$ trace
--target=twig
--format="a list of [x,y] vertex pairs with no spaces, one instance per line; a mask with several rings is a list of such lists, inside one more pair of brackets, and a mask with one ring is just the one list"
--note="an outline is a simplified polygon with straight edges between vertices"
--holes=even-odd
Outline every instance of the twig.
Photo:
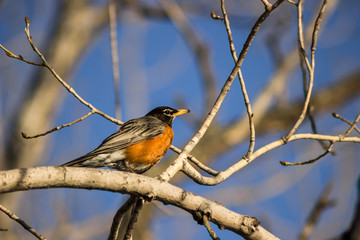
[[272,6],[272,4],[271,4],[266,0],[261,0],[264,5],[266,10],[269,11],[271,10]]
[[118,53],[117,34],[117,25],[116,18],[117,20],[116,11],[116,4],[115,0],[109,0],[109,13],[110,31],[111,53],[112,59],[113,81],[114,85],[115,105],[115,114],[117,119],[121,120],[120,94],[120,80],[119,59]]
[[[255,124],[264,123],[264,118],[268,116],[269,110],[272,106],[271,104],[279,98],[283,92],[290,75],[293,71],[296,66],[298,55],[298,46],[292,49],[286,56],[277,69],[271,79],[261,92],[259,93],[258,97],[254,99],[252,105],[253,109],[256,114],[256,118],[254,118]],[[234,146],[238,143],[243,139],[245,134],[239,132],[248,127],[248,120],[243,118],[235,123],[229,127],[225,129],[224,136],[226,138],[228,146]],[[304,30],[305,32],[305,42],[311,41],[311,36],[313,31],[313,27],[311,23],[314,22],[318,15],[317,11],[316,13],[311,14],[310,21]],[[328,4],[326,17],[329,17],[334,11],[337,5],[338,1],[332,1]],[[351,89],[356,89],[357,86],[356,82]],[[321,99],[320,101],[322,104],[323,102]],[[282,120],[283,123],[287,121]]]
[[209,234],[213,240],[219,240],[221,239],[217,237],[216,234],[212,228],[211,229],[210,223],[208,219],[208,216],[205,214],[204,214],[202,219],[203,223],[203,224],[206,228]]
[[92,109],[91,111],[82,117],[70,123],[59,126],[56,127],[50,130],[43,133],[38,134],[36,135],[30,136],[23,132],[21,132],[22,137],[27,139],[31,139],[36,138],[42,136],[44,136],[48,134],[61,129],[67,127],[71,126],[85,119],[95,113]]
[[305,92],[305,100],[302,112],[297,120],[294,125],[283,139],[286,142],[291,135],[295,132],[302,122],[307,112],[308,106],[310,100],[313,84],[313,72],[314,70],[311,65],[308,57],[305,50],[304,40],[303,27],[303,0],[299,0],[297,5],[298,21],[298,42],[300,57],[301,61],[300,62],[304,78],[304,81],[306,81],[306,74],[303,65],[306,65],[307,69],[309,73],[309,84],[305,84],[303,85],[307,85]]
[[[318,132],[315,119],[313,115],[312,106],[310,101],[310,104],[307,113],[309,118],[312,131],[314,134],[318,134]],[[318,142],[323,149],[326,150],[328,149],[329,151],[329,148],[326,143],[322,141],[318,141]],[[330,152],[332,155],[336,155],[336,151],[335,151],[331,149],[330,148]]]
[[284,161],[280,161],[280,164],[284,166],[289,166],[304,165],[311,164],[317,161],[325,156],[332,151],[332,148],[334,144],[334,142],[331,142],[329,146],[324,153],[323,153],[317,157],[313,159],[303,162],[297,162],[293,163]]
[[124,236],[124,240],[128,240],[132,239],[132,235],[134,228],[135,224],[137,221],[141,211],[144,203],[144,199],[140,198],[138,198],[135,206],[132,213],[127,227],[126,232]]
[[315,60],[315,53],[319,29],[323,16],[327,2],[327,0],[324,0],[320,10],[317,18],[315,22],[312,36],[311,53],[311,65],[305,52],[303,43],[302,24],[302,0],[299,0],[298,7],[299,40],[300,49],[302,53],[309,72],[309,82],[306,96],[304,104],[303,109],[298,119],[292,128],[288,133],[283,139],[286,143],[289,138],[298,128],[303,121],[307,112],[310,101],[313,85],[314,78]]
[[211,18],[215,20],[219,20],[223,21],[224,19],[224,18],[218,15],[216,15],[214,11],[211,11],[211,15],[210,13]]
[[[219,172],[212,169],[208,167],[193,156],[192,155],[188,155],[188,158],[186,158],[202,170],[211,175],[214,176],[218,175]],[[171,149],[175,152],[179,154],[181,153],[181,150],[178,148],[174,146],[171,146]]]
[[[248,159],[253,152],[255,145],[255,129],[253,117],[254,116],[249,98],[247,92],[244,79],[243,78],[242,73],[240,67],[238,71],[238,76],[244,101],[247,112],[249,124],[250,132],[249,145],[246,157]],[[230,49],[234,62],[236,63],[238,59],[233,41],[231,29],[230,27],[230,23],[228,19],[224,0],[221,0],[221,8],[223,15],[225,27],[227,32]],[[272,6],[271,3],[269,9],[266,7],[267,12],[268,10],[269,12]],[[265,0],[264,5],[266,1],[269,5],[269,3]]]
[[306,53],[304,40],[303,23],[303,0],[299,0],[298,4],[296,5],[297,7],[298,21],[297,19],[298,25],[298,38],[300,58],[305,64],[309,72],[311,71],[312,67],[309,59]]
[[[204,185],[210,185],[208,186],[216,185],[222,182],[228,178],[233,174],[243,168],[249,164],[254,160],[260,156],[278,147],[288,144],[281,139],[278,140],[270,143],[260,148],[253,153],[249,160],[243,159],[229,167],[225,171],[221,171],[216,177],[207,177],[203,176],[192,167],[188,162],[184,162],[182,170],[186,175],[197,183]],[[308,133],[306,134],[294,134],[289,138],[288,142],[296,141],[302,139],[307,139],[327,141],[334,142],[349,142],[360,143],[360,137],[343,137],[343,135],[334,136],[328,135],[312,134]]]
[[44,237],[33,228],[29,226],[26,222],[10,211],[0,204],[0,210],[5,213],[9,217],[17,222],[26,230],[32,234],[37,238],[41,240],[46,240],[46,238]]
[[108,240],[116,240],[118,236],[118,234],[122,220],[127,211],[135,204],[138,199],[138,197],[131,195],[125,203],[119,208],[114,217],[113,220],[110,232],[108,238]]
[[[30,35],[30,28],[29,30],[30,23],[29,18],[25,17],[26,26],[25,31],[28,40],[31,46],[38,56],[42,59],[43,63],[38,63],[32,62],[24,58],[20,55],[18,56],[14,54],[0,44],[0,47],[3,49],[7,56],[20,60],[33,65],[42,66],[47,68],[53,75],[65,88],[69,92],[76,98],[84,105],[91,109],[90,113],[94,114],[95,113],[105,118],[106,119],[119,125],[124,124],[121,121],[111,117],[96,108],[91,104],[85,101],[81,96],[77,94],[75,90],[66,83],[56,72],[48,63],[44,56],[42,54],[37,48],[35,44],[34,44]],[[189,156],[190,160],[200,168],[210,174],[216,176],[217,172],[207,167],[203,164],[199,162],[195,157]],[[171,147],[173,151],[179,153],[182,151],[176,147],[172,145]],[[33,138],[39,136],[29,136],[22,132],[23,137],[28,138]],[[75,121],[69,124],[73,124],[84,119],[89,116],[86,116]],[[56,127],[56,130],[69,126],[66,124],[62,126]],[[53,131],[53,129],[48,132],[37,135],[41,136],[45,135]]]
[[16,55],[14,54],[10,51],[0,44],[0,48],[2,48],[7,56],[13,58],[17,59],[29,64],[37,66],[46,66],[42,63],[39,63],[31,61],[30,61],[26,59],[22,56],[20,55]]
[[32,48],[37,54],[43,62],[43,66],[47,68],[60,83],[64,86],[66,90],[70,93],[84,105],[91,109],[93,111],[97,114],[107,119],[116,124],[120,125],[123,123],[122,122],[114,118],[113,118],[94,107],[94,106],[86,101],[70,86],[60,77],[47,61],[43,55],[38,49],[34,43],[33,44],[32,38],[30,34],[30,28],[29,30],[30,23],[29,19],[25,16],[26,28],[25,26],[25,31],[28,41],[30,44]]
[[307,220],[305,225],[302,230],[298,238],[298,240],[306,240],[311,234],[321,215],[327,208],[332,207],[335,205],[335,201],[329,199],[331,191],[333,187],[332,183],[328,183],[316,202]]
[[[304,165],[311,164],[317,161],[332,151],[332,148],[335,143],[335,141],[330,141],[330,143],[326,151],[325,152],[314,159],[309,160],[304,162],[299,162],[293,163],[284,161],[280,161],[280,164],[284,165],[282,166],[287,166]],[[353,123],[352,122],[349,128],[343,135],[339,135],[339,138],[342,139],[346,138],[351,132],[353,130],[360,119],[360,115],[359,113]]]
[[357,123],[359,122],[360,118],[360,113],[359,113],[352,124],[351,124],[349,128],[342,136],[342,138],[344,138],[348,136],[354,129],[355,128]]
[[[299,48],[300,65],[301,69],[303,78],[303,90],[304,98],[306,98],[307,93],[308,89],[307,82],[308,82],[307,78],[306,69],[305,63],[301,53],[300,46]],[[312,101],[310,101],[309,106],[307,112],[308,118],[309,118],[312,131],[314,134],[318,134],[318,132],[315,119],[313,114],[313,110]],[[326,143],[322,141],[318,141],[321,147],[325,150],[329,149]],[[331,152],[334,156],[336,153],[335,151],[331,151]],[[304,44],[303,41],[302,39],[302,44]]]
[[216,115],[222,104],[242,64],[252,42],[261,25],[271,13],[275,9],[285,0],[279,0],[273,4],[271,11],[265,11],[258,19],[254,25],[246,41],[235,65],[225,83],[221,91],[212,108],[208,114],[202,125],[196,134],[192,138],[184,148],[182,152],[172,164],[160,175],[157,177],[165,181],[169,181],[178,171],[182,169],[187,158],[188,153],[196,146],[207,130]]
[[[346,119],[342,117],[338,114],[334,112],[332,113],[333,117],[334,117],[339,119],[350,125],[352,125],[352,123]],[[359,133],[360,133],[360,129],[359,128],[355,126],[354,129]]]
[[297,6],[298,3],[294,2],[296,1],[290,0],[288,0],[286,1]]

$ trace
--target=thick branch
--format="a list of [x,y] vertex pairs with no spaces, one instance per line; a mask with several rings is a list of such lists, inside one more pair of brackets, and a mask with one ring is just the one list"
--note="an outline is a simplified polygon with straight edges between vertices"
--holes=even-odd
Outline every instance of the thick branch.
[[257,220],[251,217],[242,215],[232,211],[219,204],[170,184],[150,177],[125,172],[100,169],[66,167],[36,167],[38,168],[19,169],[4,171],[0,171],[0,193],[5,193],[26,190],[48,188],[58,188],[63,187],[72,188],[95,189],[143,196],[148,199],[150,198],[169,204],[176,206],[192,214],[203,211],[205,205],[210,221],[225,229],[232,231],[242,236],[247,239],[278,239],[273,235],[262,227],[257,225]]

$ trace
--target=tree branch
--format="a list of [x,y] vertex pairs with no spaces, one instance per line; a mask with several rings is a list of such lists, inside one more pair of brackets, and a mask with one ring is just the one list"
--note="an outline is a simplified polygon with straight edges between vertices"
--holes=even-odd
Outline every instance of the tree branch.
[[[353,123],[346,119],[342,117],[338,114],[334,112],[332,113],[333,117],[334,117],[339,119],[350,125],[354,124]],[[360,135],[360,129],[358,127],[354,126],[354,128]]]
[[[255,135],[254,116],[251,105],[249,97],[247,93],[245,82],[243,78],[241,69],[239,68],[237,76],[238,76],[244,101],[247,112],[249,124],[250,133],[249,142],[249,146],[246,156],[248,159],[253,152],[255,145]],[[232,34],[230,26],[230,23],[228,19],[224,0],[221,0],[221,10],[222,10],[225,27],[227,32],[230,49],[231,54],[235,64],[238,60],[235,48],[233,41]],[[263,0],[263,2],[267,11],[271,11],[272,5],[270,4],[265,0]]]
[[46,238],[44,237],[38,232],[33,228],[31,227],[23,220],[6,208],[4,206],[0,205],[0,211],[4,212],[7,215],[12,219],[19,223],[23,228],[32,234],[37,238],[41,240],[46,240]]
[[[219,172],[218,176],[212,177],[207,177],[203,176],[192,167],[189,163],[185,162],[182,170],[185,174],[196,182],[203,185],[216,185],[222,182],[228,178],[233,174],[246,166],[260,156],[276,148],[286,144],[282,139],[278,140],[270,143],[260,148],[253,153],[249,159],[243,158],[241,160],[229,167],[224,171]],[[332,143],[339,142],[353,142],[360,143],[360,137],[344,137],[344,135],[332,136],[328,135],[324,135],[305,133],[307,134],[296,134],[291,136],[288,140],[288,142],[294,141],[302,139],[307,139],[327,141],[331,141]],[[280,163],[284,165],[284,161]]]
[[70,93],[84,105],[86,106],[96,113],[113,122],[120,125],[122,124],[122,122],[114,118],[109,116],[96,108],[91,104],[86,101],[69,85],[58,75],[54,69],[47,61],[43,54],[38,50],[37,46],[33,43],[32,38],[30,32],[30,23],[29,18],[25,17],[26,26],[25,28],[25,32],[29,43],[34,51],[39,56],[43,63],[44,67],[46,67],[59,82],[62,86],[63,85],[66,90]]
[[311,64],[306,54],[303,45],[303,41],[300,39],[303,39],[302,26],[302,0],[300,0],[298,6],[297,4],[298,9],[299,19],[298,18],[299,24],[299,35],[300,49],[302,53],[308,69],[309,75],[309,81],[308,86],[306,90],[306,96],[302,112],[292,128],[291,129],[283,139],[286,142],[289,138],[298,128],[303,121],[307,112],[310,101],[313,85],[314,80],[315,62],[315,53],[319,30],[321,21],[322,21],[326,6],[328,0],[324,0],[324,1],[318,14],[318,16],[315,22],[313,30],[311,48]]
[[38,134],[31,136],[30,136],[23,132],[21,132],[22,136],[27,139],[38,138],[36,137],[44,136],[53,132],[61,129],[67,127],[71,126],[87,118],[96,112],[93,111],[95,110],[91,110],[91,111],[82,117],[70,123],[55,127],[50,130],[43,133]]
[[[280,161],[280,162],[283,166],[287,166],[302,165],[311,164],[317,161],[332,151],[332,148],[335,143],[336,142],[331,140],[330,143],[325,152],[314,159],[309,160],[304,162],[300,162],[292,163],[284,161]],[[355,119],[353,123],[351,123],[351,124],[347,131],[343,134],[338,136],[341,140],[342,139],[346,137],[353,131],[356,126],[356,125],[360,119],[360,112]]]
[[66,167],[36,167],[38,168],[18,169],[4,171],[0,171],[0,193],[4,193],[27,190],[37,189],[60,188],[62,187],[71,188],[94,189],[142,196],[146,199],[150,198],[168,204],[173,205],[186,211],[192,214],[202,210],[205,205],[210,213],[209,220],[217,225],[222,229],[227,229],[240,235],[247,239],[279,239],[258,224],[258,222],[255,218],[239,214],[228,209],[218,203],[184,190],[169,183],[145,176],[126,172],[101,169]]
[[128,225],[125,233],[124,240],[131,240],[135,225],[138,220],[138,218],[143,207],[144,201],[144,199],[142,198],[137,198],[137,200],[133,208]]
[[132,195],[127,199],[127,200],[117,211],[113,219],[112,225],[110,231],[108,238],[108,240],[115,240],[118,238],[118,234],[121,224],[122,220],[127,212],[136,202],[138,198]]
[[272,6],[271,11],[266,11],[258,18],[249,34],[239,55],[238,60],[232,70],[225,83],[224,84],[222,89],[212,108],[208,114],[201,127],[184,148],[180,155],[177,158],[159,177],[161,179],[165,181],[169,181],[179,170],[181,170],[186,160],[188,155],[199,142],[206,132],[215,117],[221,106],[242,64],[253,40],[256,34],[265,20],[271,13],[275,9],[285,0],[277,0]]

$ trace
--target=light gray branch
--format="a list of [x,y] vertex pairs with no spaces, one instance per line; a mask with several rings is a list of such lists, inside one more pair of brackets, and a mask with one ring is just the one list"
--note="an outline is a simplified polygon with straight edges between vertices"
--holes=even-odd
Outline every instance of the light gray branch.
[[47,188],[60,188],[64,187],[71,188],[94,189],[142,196],[146,199],[152,199],[160,201],[166,204],[170,204],[180,208],[194,215],[205,214],[208,216],[210,221],[218,225],[220,229],[227,229],[236,233],[242,236],[246,239],[279,239],[258,224],[260,224],[255,218],[239,214],[228,209],[218,203],[184,190],[169,183],[145,176],[131,173],[101,169],[67,167],[35,167],[37,168],[17,169],[5,171],[0,171],[0,193],[4,193],[27,190]]

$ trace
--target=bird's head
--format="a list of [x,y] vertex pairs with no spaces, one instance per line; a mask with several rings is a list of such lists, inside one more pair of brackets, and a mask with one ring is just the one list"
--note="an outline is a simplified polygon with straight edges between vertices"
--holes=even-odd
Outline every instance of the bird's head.
[[147,116],[151,116],[155,117],[159,119],[170,126],[172,126],[172,123],[176,116],[182,115],[190,112],[190,110],[186,109],[176,109],[169,107],[165,106],[161,106],[154,109],[145,115]]

